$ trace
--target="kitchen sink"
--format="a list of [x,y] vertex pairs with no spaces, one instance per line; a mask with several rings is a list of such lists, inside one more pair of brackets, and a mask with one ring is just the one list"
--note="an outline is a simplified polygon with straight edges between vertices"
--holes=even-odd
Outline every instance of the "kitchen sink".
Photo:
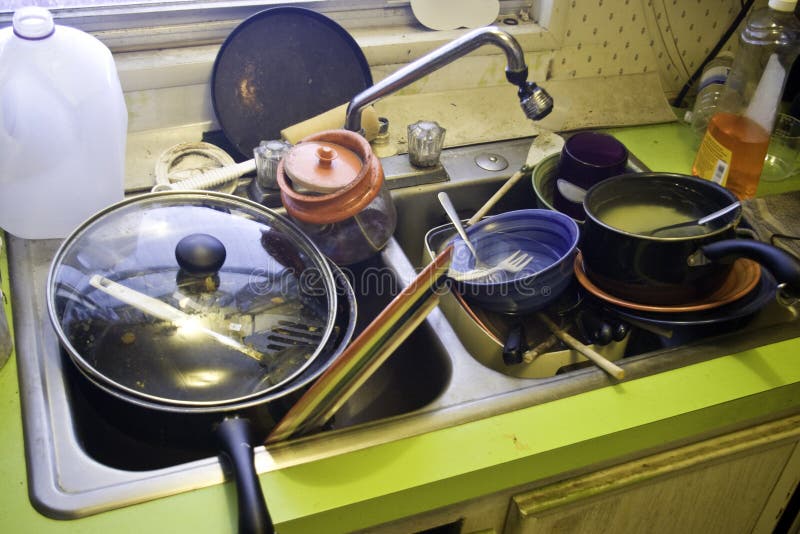
[[[62,350],[48,319],[45,304],[45,278],[59,241],[28,241],[11,237],[8,244],[30,497],[37,509],[47,516],[66,520],[223,482],[226,477],[212,447],[187,449],[133,439],[102,414]],[[256,469],[263,473],[425,433],[614,384],[614,380],[595,367],[583,364],[570,352],[550,371],[533,378],[487,364],[482,352],[499,349],[476,328],[460,328],[463,310],[454,298],[446,295],[427,319],[338,412],[329,428],[317,434],[256,450]],[[467,219],[525,160],[531,138],[445,150],[441,167],[425,172],[409,169],[404,155],[385,159],[386,177],[398,209],[398,229],[381,254],[351,270],[356,279],[368,269],[389,273],[398,289],[411,281],[426,262],[424,236],[429,229],[447,222],[435,194],[445,189],[462,215]],[[652,333],[635,343],[626,339],[614,356],[629,380],[800,335],[800,324],[787,309],[772,302],[745,327],[730,334],[694,340],[689,345],[669,346],[655,342]],[[368,290],[357,285],[359,331],[388,304],[393,292]],[[530,181],[523,180],[496,206],[495,211],[536,207]],[[507,162],[506,167],[488,171],[478,162]]]
[[[87,455],[106,466],[124,470],[143,471],[160,468],[215,455],[218,447],[206,417],[195,420],[185,415],[154,414],[119,400],[100,390],[84,378],[69,361],[66,352],[62,350],[63,369],[75,435]],[[381,419],[416,410],[428,405],[446,389],[450,375],[450,362],[447,352],[428,324],[423,324],[410,335],[406,341],[356,393],[337,415],[337,427],[351,426],[365,421]],[[376,257],[344,271],[359,290],[355,304],[359,312],[354,334],[361,332],[399,290],[401,283],[380,257]],[[282,400],[244,414],[254,419],[253,428],[265,438],[273,423],[272,410],[283,410]],[[382,273],[390,278],[371,277],[369,273]]]

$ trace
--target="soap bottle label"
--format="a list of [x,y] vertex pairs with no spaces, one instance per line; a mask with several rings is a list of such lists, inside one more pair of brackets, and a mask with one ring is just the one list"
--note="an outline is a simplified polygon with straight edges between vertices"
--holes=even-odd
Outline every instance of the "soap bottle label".
[[722,186],[726,185],[728,177],[730,165],[732,160],[732,151],[727,148],[716,139],[710,131],[707,131],[703,139],[695,160],[693,167],[693,173],[697,176],[714,182]]

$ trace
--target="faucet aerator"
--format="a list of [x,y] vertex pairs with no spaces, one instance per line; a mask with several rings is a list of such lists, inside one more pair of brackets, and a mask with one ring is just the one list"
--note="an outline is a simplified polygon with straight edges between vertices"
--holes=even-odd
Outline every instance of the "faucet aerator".
[[524,86],[520,86],[519,94],[521,107],[528,118],[534,120],[540,120],[547,116],[553,109],[553,100],[552,96],[540,87],[531,83],[529,83]]

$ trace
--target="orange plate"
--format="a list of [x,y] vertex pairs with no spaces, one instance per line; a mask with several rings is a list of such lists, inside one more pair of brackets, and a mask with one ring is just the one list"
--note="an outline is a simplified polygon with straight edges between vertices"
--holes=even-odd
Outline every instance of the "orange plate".
[[697,311],[712,309],[732,302],[748,294],[757,284],[760,278],[761,269],[759,264],[749,259],[740,258],[735,261],[727,278],[720,288],[704,299],[675,305],[663,306],[643,304],[621,299],[607,293],[595,285],[588,277],[584,269],[581,252],[578,252],[575,259],[574,270],[579,283],[588,291],[597,297],[605,301],[625,308],[643,311],[667,313],[673,313]]

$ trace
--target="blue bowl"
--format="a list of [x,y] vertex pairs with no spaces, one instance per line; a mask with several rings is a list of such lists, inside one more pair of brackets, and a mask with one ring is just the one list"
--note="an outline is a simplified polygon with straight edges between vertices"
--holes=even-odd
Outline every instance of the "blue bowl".
[[[574,275],[573,267],[579,236],[579,228],[575,221],[563,213],[544,209],[526,209],[504,213],[484,219],[466,230],[482,262],[491,267],[517,250],[532,256],[532,261],[518,273],[499,272],[492,276],[470,281],[455,281],[456,287],[466,300],[487,310],[501,313],[522,314],[542,309],[554,301],[568,286]],[[454,243],[454,250],[451,271],[468,271],[475,268],[475,259],[465,244],[459,237],[449,234],[443,244]]]

